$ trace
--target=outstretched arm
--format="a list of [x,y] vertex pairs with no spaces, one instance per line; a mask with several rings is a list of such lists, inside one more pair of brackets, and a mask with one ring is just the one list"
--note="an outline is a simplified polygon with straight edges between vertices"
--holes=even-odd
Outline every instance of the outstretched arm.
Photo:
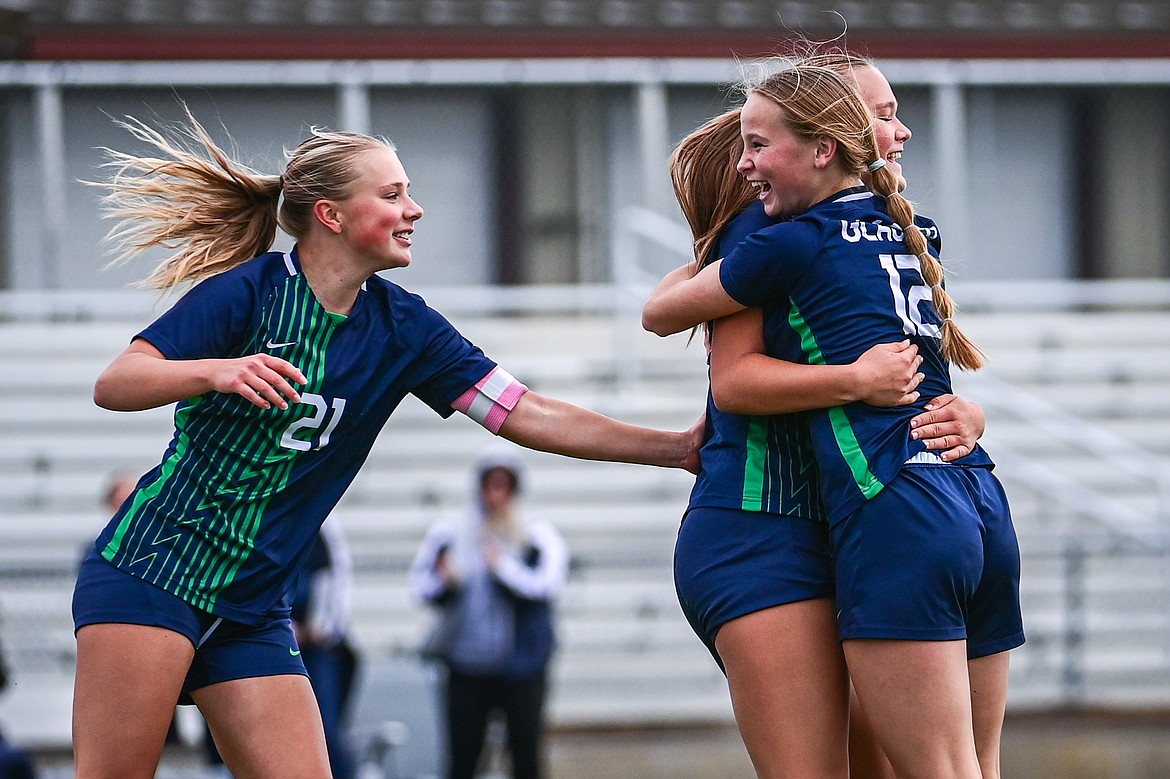
[[518,401],[499,429],[499,435],[525,447],[583,459],[612,461],[681,468],[697,474],[699,465],[698,454],[703,432],[702,418],[687,431],[672,432],[646,428],[621,422],[595,412],[528,390]]
[[267,354],[258,354],[229,359],[168,360],[155,346],[142,339],[135,339],[102,373],[95,384],[93,400],[99,407],[119,411],[135,411],[158,407],[213,391],[238,394],[261,408],[287,408],[289,402],[297,403],[301,398],[290,382],[305,384],[306,379],[301,372],[286,360]]
[[660,336],[665,336],[686,330],[704,322],[743,310],[744,306],[729,296],[723,287],[719,276],[720,260],[706,266],[695,276],[690,275],[690,265],[681,267],[668,274],[653,291],[643,308],[642,323],[645,329]]

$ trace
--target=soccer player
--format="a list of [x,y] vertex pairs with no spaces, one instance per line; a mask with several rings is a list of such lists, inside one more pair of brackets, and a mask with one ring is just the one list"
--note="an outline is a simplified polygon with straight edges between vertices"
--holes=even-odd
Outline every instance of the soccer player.
[[[374,274],[410,264],[414,228],[423,211],[408,193],[409,179],[390,142],[365,135],[316,130],[289,154],[283,175],[260,175],[229,159],[188,112],[185,143],[130,118],[123,126],[160,154],[151,158],[113,152],[105,204],[119,221],[113,232],[130,255],[154,245],[178,249],[147,281],[164,291],[197,281],[170,309],[136,336],[95,382],[94,401],[106,409],[130,411],[176,403],[174,435],[158,466],[148,473],[99,536],[78,577],[73,603],[78,655],[73,719],[76,775],[81,778],[136,779],[154,776],[173,706],[181,699],[198,705],[233,776],[292,779],[330,776],[321,721],[289,621],[286,593],[320,526],[358,471],[383,425],[407,392],[416,395],[445,418],[458,409],[497,434],[528,447],[571,456],[696,469],[701,425],[680,433],[639,428],[530,391],[493,362],[418,297]],[[297,240],[289,254],[269,251],[278,225]]]
[[[952,466],[913,438],[911,431],[918,405],[879,408],[852,399],[809,417],[831,531],[841,635],[863,706],[900,776],[979,776],[998,777],[998,741],[1006,692],[1007,650],[1023,641],[1018,602],[1018,552],[1005,501],[981,448]],[[932,306],[922,280],[929,279],[949,320],[951,303],[941,288],[941,271],[918,230],[938,236],[931,222],[913,228],[913,210],[897,193],[905,183],[893,168],[898,156],[874,134],[864,102],[841,95],[842,77],[806,63],[783,71],[752,89],[740,120],[744,147],[738,170],[757,186],[766,216],[787,221],[752,235],[724,261],[694,277],[676,271],[659,287],[644,313],[644,322],[657,333],[671,332],[753,305],[763,305],[768,353],[805,363],[804,376],[816,376],[809,364],[847,366],[875,345],[909,337],[924,355],[925,382],[916,389],[927,397],[949,395],[946,359],[976,368],[977,352]],[[822,629],[831,615],[832,601],[812,598],[753,616],[759,631],[731,621],[714,639],[726,663],[741,730],[762,776],[800,755],[825,731],[805,725],[774,680],[786,665],[775,658],[783,649],[807,659],[810,649],[790,639],[803,609],[808,629]],[[779,410],[776,397],[761,399],[763,370],[771,370],[747,350],[720,352],[721,321],[716,324],[711,364],[713,398],[722,410],[756,414]],[[726,204],[744,196],[730,185],[720,198],[692,187],[696,234],[731,232]],[[769,740],[777,731],[773,716],[786,708],[792,721],[787,738]],[[930,493],[932,511],[914,503],[906,484]],[[883,208],[861,185],[864,174],[889,205]],[[760,643],[768,634],[765,614],[785,640]],[[815,775],[841,775],[839,766],[830,766]],[[789,471],[806,467],[797,455]]]

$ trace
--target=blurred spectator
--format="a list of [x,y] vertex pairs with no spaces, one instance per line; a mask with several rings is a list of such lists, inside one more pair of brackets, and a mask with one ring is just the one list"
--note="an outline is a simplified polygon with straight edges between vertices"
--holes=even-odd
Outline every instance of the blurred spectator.
[[[125,471],[119,471],[112,474],[109,478],[105,494],[105,507],[111,517],[117,511],[125,500],[133,491],[137,483],[138,478],[135,474]],[[89,545],[85,547],[88,554]]]
[[542,748],[548,664],[554,651],[553,600],[566,582],[569,555],[562,537],[549,522],[525,522],[515,507],[522,483],[520,462],[511,451],[495,450],[482,458],[475,468],[473,505],[461,523],[438,522],[427,534],[411,569],[412,588],[419,596],[440,609],[440,618],[424,652],[442,661],[446,668],[445,691],[449,779],[472,779],[481,756],[489,714],[499,711],[506,723],[513,778],[538,779],[542,774]]

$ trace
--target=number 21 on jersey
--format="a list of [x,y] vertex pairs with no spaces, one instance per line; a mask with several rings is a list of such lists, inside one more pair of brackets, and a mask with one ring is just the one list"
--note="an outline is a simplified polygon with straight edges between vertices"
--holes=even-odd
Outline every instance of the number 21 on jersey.
[[[923,320],[920,305],[924,302],[933,307],[933,303],[929,288],[922,282],[921,265],[918,256],[907,254],[881,254],[879,260],[889,277],[895,311],[903,322],[903,329],[906,334],[936,338],[941,334],[939,326]],[[912,271],[904,275],[903,270]],[[912,283],[906,285],[906,280]]]
[[[341,419],[346,403],[345,398],[334,398],[332,404],[332,414],[324,398],[319,395],[311,393],[301,393],[301,402],[312,406],[314,410],[311,416],[299,419],[291,423],[282,435],[280,445],[285,448],[301,451],[323,448],[329,444],[331,434]],[[309,433],[309,440],[294,437],[295,433],[305,431]],[[316,435],[316,441],[311,439]]]

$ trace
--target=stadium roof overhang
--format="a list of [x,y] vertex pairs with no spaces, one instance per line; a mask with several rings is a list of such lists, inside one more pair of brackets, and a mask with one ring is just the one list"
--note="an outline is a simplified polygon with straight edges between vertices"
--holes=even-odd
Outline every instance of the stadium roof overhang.
[[816,41],[834,38],[848,25],[848,47],[884,58],[1097,58],[1170,57],[1170,4],[1163,0],[851,0],[836,2],[789,0],[0,0],[0,57],[37,60],[398,59],[526,57],[753,57],[781,50],[801,34]]

